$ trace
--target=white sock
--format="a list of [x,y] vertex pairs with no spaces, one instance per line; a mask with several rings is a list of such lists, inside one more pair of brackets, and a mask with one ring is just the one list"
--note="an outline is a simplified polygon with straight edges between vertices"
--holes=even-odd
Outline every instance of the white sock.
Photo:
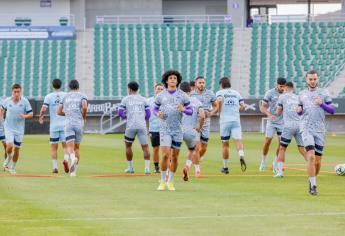
[[169,178],[168,182],[174,182],[174,175],[175,173],[171,171],[169,171]]
[[12,162],[12,164],[11,169],[14,170],[16,169],[16,166],[17,162]]
[[161,171],[161,182],[166,182],[167,171]]
[[268,156],[262,156],[262,162],[265,163],[266,163],[267,157]]
[[273,161],[273,163],[277,163],[277,159],[278,157],[276,155]]
[[13,156],[12,157],[12,153],[7,153],[7,157],[4,162],[4,166],[8,166],[9,162],[11,161]]
[[200,165],[194,165],[195,169],[195,172],[200,172]]
[[133,168],[133,161],[128,161],[128,168],[131,169]]
[[74,172],[75,174],[77,172],[78,164],[76,164]]
[[229,159],[223,159],[223,166],[224,168],[228,168],[228,163]]
[[69,155],[68,154],[64,154],[64,160],[67,161],[69,160]]
[[187,160],[186,163],[186,164],[188,167],[189,169],[191,167],[192,163],[192,161],[191,160]]
[[284,162],[277,162],[277,166],[278,170],[279,173],[283,173],[283,168]]
[[52,163],[53,169],[58,169],[58,161],[56,160],[52,160]]
[[150,160],[145,160],[145,170],[149,170],[150,168]]
[[70,154],[70,158],[73,163],[76,159],[75,153],[71,153],[73,154]]
[[238,156],[239,154],[240,158],[243,158],[244,156],[244,149],[243,151],[242,149],[238,151]]
[[312,177],[309,177],[309,179],[311,186],[316,186],[316,176]]

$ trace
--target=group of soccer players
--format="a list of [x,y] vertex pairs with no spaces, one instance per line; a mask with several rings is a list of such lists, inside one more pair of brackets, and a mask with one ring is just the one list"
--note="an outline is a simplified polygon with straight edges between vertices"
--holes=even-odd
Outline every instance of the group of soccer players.
[[[58,173],[57,152],[59,142],[61,142],[64,149],[64,159],[63,163],[65,172],[70,174],[70,176],[76,176],[77,167],[80,159],[79,147],[83,133],[83,127],[86,120],[87,104],[87,100],[86,96],[79,92],[79,84],[77,80],[70,80],[69,85],[70,93],[65,93],[60,90],[62,83],[58,78],[52,81],[53,92],[46,96],[39,115],[39,121],[42,125],[44,121],[44,114],[48,108],[50,112],[50,133],[51,155],[53,167],[53,173]],[[23,139],[25,127],[25,119],[33,119],[33,112],[29,102],[22,94],[22,87],[18,84],[12,85],[12,96],[1,102],[0,117],[0,140],[4,143],[5,151],[5,160],[3,164],[4,171],[8,171],[12,174],[16,174],[16,165],[18,160],[20,147]],[[71,160],[71,165],[69,169],[68,160]],[[12,160],[11,168],[8,167]]]
[[[210,130],[210,120],[213,115],[219,116],[220,135],[222,142],[223,165],[221,172],[225,174],[229,173],[228,161],[229,157],[229,142],[230,138],[234,139],[239,158],[242,171],[246,170],[247,166],[244,157],[240,113],[246,110],[246,105],[239,92],[231,89],[230,79],[226,77],[220,78],[219,83],[220,90],[215,94],[206,88],[206,78],[200,76],[191,82],[182,82],[182,76],[177,70],[167,70],[162,77],[162,84],[155,84],[155,95],[147,100],[139,94],[139,84],[134,81],[128,83],[128,96],[123,98],[117,112],[120,117],[127,120],[124,138],[128,165],[125,173],[134,173],[132,144],[137,136],[141,145],[145,162],[145,174],[150,174],[150,152],[148,144],[148,130],[153,149],[154,173],[161,173],[161,180],[157,190],[175,190],[174,178],[178,165],[178,159],[181,145],[184,141],[188,149],[187,159],[183,169],[183,179],[188,182],[190,167],[194,164],[196,177],[201,177],[200,163],[207,149]],[[299,151],[307,162],[309,178],[309,194],[317,195],[316,178],[321,166],[321,158],[325,142],[325,113],[334,114],[335,110],[332,104],[332,100],[325,89],[318,88],[318,73],[312,70],[307,73],[306,80],[309,89],[302,91],[298,96],[294,92],[294,84],[278,77],[276,87],[268,91],[261,103],[260,111],[268,117],[266,129],[266,134],[259,171],[264,171],[267,160],[267,154],[274,135],[277,134],[280,144],[276,152],[276,157],[273,162],[273,170],[276,174],[275,177],[283,177],[285,152],[292,138],[295,138]],[[39,122],[43,125],[45,112],[49,109],[50,115],[50,138],[53,173],[58,173],[57,152],[60,141],[64,150],[64,157],[63,164],[65,172],[75,177],[80,157],[79,146],[82,139],[87,110],[87,97],[79,91],[79,84],[77,80],[70,80],[69,85],[70,92],[66,93],[61,91],[62,82],[56,78],[52,83],[53,91],[45,97],[39,116]],[[0,117],[0,139],[3,143],[5,150],[4,170],[15,174],[20,148],[24,133],[25,119],[33,119],[33,113],[29,102],[22,94],[22,87],[15,83],[12,87],[12,96],[1,102]],[[148,120],[150,129],[145,126]],[[159,148],[162,155],[159,159]],[[11,168],[8,167],[12,160]]]

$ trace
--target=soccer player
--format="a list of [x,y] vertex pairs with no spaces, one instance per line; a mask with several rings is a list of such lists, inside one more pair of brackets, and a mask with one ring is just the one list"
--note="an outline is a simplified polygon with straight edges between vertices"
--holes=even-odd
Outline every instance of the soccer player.
[[[160,125],[160,121],[158,117],[154,115],[151,115],[149,121],[149,130],[152,148],[153,148],[153,158],[155,170],[155,173],[160,173],[159,160],[159,155],[160,137],[159,133]],[[149,105],[151,110],[153,110],[155,105],[155,97],[164,89],[162,84],[156,84],[154,88],[155,90],[155,96],[150,97],[148,100]]]
[[[262,151],[262,156],[261,163],[259,169],[262,173],[265,169],[267,158],[268,151],[275,133],[277,134],[279,143],[283,127],[283,117],[276,114],[276,105],[279,97],[284,91],[286,80],[285,78],[278,78],[275,88],[272,89],[266,92],[265,96],[261,103],[260,111],[268,117],[266,128],[265,140]],[[273,171],[277,170],[276,169],[276,161],[279,150],[279,145],[276,151],[276,156],[273,162]]]
[[203,108],[205,112],[206,116],[205,122],[202,128],[200,133],[200,137],[201,143],[199,151],[200,156],[201,160],[205,154],[207,149],[210,130],[210,121],[212,114],[212,108],[215,108],[216,97],[212,91],[207,89],[206,88],[206,79],[202,76],[200,76],[195,79],[195,90],[191,93],[191,97],[195,97],[203,104]]
[[232,137],[235,141],[236,148],[240,159],[241,168],[243,172],[246,170],[246,163],[244,159],[244,154],[243,145],[241,141],[242,137],[242,133],[240,119],[240,112],[244,111],[246,106],[243,99],[239,93],[231,88],[231,84],[229,78],[224,77],[219,80],[220,90],[216,93],[217,101],[217,106],[216,110],[220,117],[220,134],[223,145],[223,167],[220,171],[225,174],[229,174],[229,169],[228,165],[229,157],[229,141]]
[[25,128],[25,119],[33,119],[33,113],[32,108],[29,102],[26,98],[22,96],[22,87],[18,84],[14,84],[12,87],[12,96],[6,99],[3,103],[1,109],[1,121],[6,113],[5,123],[4,123],[6,142],[6,149],[7,157],[4,162],[3,165],[5,171],[9,170],[8,166],[10,161],[11,161],[13,157],[12,165],[10,171],[11,174],[16,174],[16,166],[19,156],[19,152],[23,139]]
[[305,154],[305,151],[301,134],[299,126],[300,120],[300,116],[296,112],[296,107],[299,103],[298,95],[294,94],[294,86],[292,82],[287,82],[285,86],[285,90],[284,94],[280,95],[277,103],[276,114],[279,115],[283,115],[283,119],[284,123],[283,129],[280,141],[280,146],[277,161],[277,168],[275,177],[283,177],[284,175],[283,171],[283,167],[285,160],[285,153],[287,148],[291,141],[292,137],[294,137],[299,151],[304,158]]
[[124,171],[127,173],[134,173],[132,143],[134,142],[136,134],[138,137],[144,154],[145,166],[145,174],[148,175],[150,174],[150,154],[148,146],[147,137],[147,131],[146,122],[150,117],[151,114],[149,104],[148,106],[147,100],[138,93],[139,88],[139,84],[134,81],[128,82],[128,96],[122,99],[120,107],[118,109],[118,115],[122,118],[127,120],[127,121],[124,139],[125,139],[126,151],[126,156],[128,164],[128,168]]
[[195,89],[195,81],[193,80],[192,79],[189,83],[191,90],[192,91],[196,90]]
[[[6,151],[6,143],[5,132],[4,128],[3,119],[1,119],[0,122],[0,141],[2,142],[4,150],[4,158],[5,160],[7,156]],[[2,105],[3,103],[3,101],[0,97],[0,109]],[[1,109],[0,111],[1,113]]]
[[80,159],[80,145],[82,138],[83,134],[83,130],[86,122],[87,106],[87,97],[79,91],[79,82],[76,80],[71,80],[69,83],[70,92],[65,95],[59,105],[57,110],[57,114],[61,116],[65,116],[65,125],[64,129],[65,133],[67,150],[69,157],[71,160],[71,166],[69,172],[71,177],[75,177]]
[[326,89],[318,88],[319,77],[316,71],[312,70],[306,74],[306,82],[308,86],[308,89],[300,92],[299,97],[299,105],[296,110],[298,114],[302,116],[301,121],[301,128],[303,143],[306,150],[306,156],[308,161],[309,191],[310,195],[318,195],[317,188],[316,177],[320,171],[321,165],[321,159],[325,143],[325,135],[326,131],[325,118],[325,113],[333,114],[335,113],[335,109],[332,104],[332,100]]
[[[172,70],[167,70],[162,77],[162,82],[165,88],[155,99],[155,103],[154,114],[158,116],[161,120],[160,133],[160,145],[162,153],[161,168],[161,179],[160,184],[157,190],[165,190],[167,186],[170,191],[175,191],[174,182],[174,176],[177,169],[179,150],[183,139],[182,120],[182,114],[192,115],[193,111],[190,105],[190,100],[187,94],[186,94],[178,88],[182,80],[182,76],[178,71]],[[169,171],[168,182],[166,177],[169,163],[170,161]]]
[[51,155],[53,169],[53,173],[58,174],[58,164],[57,159],[58,143],[61,141],[64,152],[64,160],[63,162],[64,170],[67,174],[69,172],[68,161],[69,156],[67,150],[65,140],[64,127],[65,121],[65,117],[57,115],[57,108],[62,100],[66,93],[61,91],[61,86],[62,82],[58,79],[54,79],[52,82],[53,92],[47,95],[44,99],[44,101],[40,111],[39,119],[39,123],[42,124],[44,123],[44,118],[46,110],[49,108],[50,120],[50,133]]
[[[183,130],[183,138],[189,150],[188,153],[188,157],[185,165],[183,169],[183,180],[188,181],[189,178],[188,173],[192,163],[194,164],[195,168],[195,177],[200,178],[201,176],[201,172],[199,163],[200,159],[199,153],[200,141],[200,132],[205,120],[205,116],[202,103],[195,97],[190,97],[190,104],[193,110],[192,116],[187,115],[183,114],[182,122]],[[181,90],[186,93],[190,96],[191,90],[190,84],[187,82],[182,82],[180,86]]]

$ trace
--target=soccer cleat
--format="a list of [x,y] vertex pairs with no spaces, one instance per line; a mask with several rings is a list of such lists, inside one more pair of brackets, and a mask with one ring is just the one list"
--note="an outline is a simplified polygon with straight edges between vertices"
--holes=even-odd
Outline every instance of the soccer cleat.
[[195,177],[198,178],[202,178],[202,175],[200,171],[196,171],[195,173]]
[[185,165],[183,169],[183,179],[184,181],[188,181],[189,179],[188,173],[189,169],[187,165]]
[[76,172],[75,171],[70,173],[70,177],[76,177]]
[[159,172],[160,174],[160,168],[159,167],[155,167],[154,173],[158,174]]
[[174,186],[174,182],[167,182],[167,189],[170,191],[175,191],[176,190]]
[[262,160],[260,164],[259,171],[262,172],[265,170],[266,161],[264,160]]
[[54,168],[52,172],[54,174],[58,174],[58,169]]
[[309,194],[313,196],[316,196],[318,194],[317,190],[317,186],[313,185],[315,186],[311,186],[310,184],[309,190]]
[[[145,175],[150,175],[151,174],[149,169],[145,169],[145,172],[144,170]],[[133,172],[134,174],[134,169]]]
[[243,157],[241,157],[240,160],[241,168],[242,172],[245,172],[247,168],[246,162],[245,161]]
[[221,170],[221,173],[228,174],[229,174],[229,168],[224,168],[224,166]]
[[282,178],[285,176],[283,175],[285,174],[281,173],[278,172],[275,176],[274,174],[274,178]]
[[69,172],[71,175],[74,171],[75,173],[77,163],[77,159],[76,158],[73,162],[72,160],[71,166],[69,170]]
[[67,160],[64,160],[63,163],[65,173],[69,173],[69,169],[68,162]]
[[161,181],[157,189],[159,191],[164,191],[166,188],[167,184],[168,183],[164,182]]
[[4,166],[4,172],[9,172],[9,167],[8,166]]
[[12,175],[16,175],[16,170],[14,169],[10,169],[10,174]]
[[126,170],[125,168],[125,173],[128,173],[133,174],[134,172],[134,168],[127,168]]

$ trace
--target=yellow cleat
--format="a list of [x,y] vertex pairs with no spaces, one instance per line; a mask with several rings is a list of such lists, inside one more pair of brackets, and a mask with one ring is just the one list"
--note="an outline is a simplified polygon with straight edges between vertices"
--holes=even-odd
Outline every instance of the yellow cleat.
[[165,182],[160,182],[160,183],[157,189],[159,191],[164,191],[166,189],[167,183]]
[[167,185],[168,190],[171,191],[175,191],[174,182],[168,182]]

